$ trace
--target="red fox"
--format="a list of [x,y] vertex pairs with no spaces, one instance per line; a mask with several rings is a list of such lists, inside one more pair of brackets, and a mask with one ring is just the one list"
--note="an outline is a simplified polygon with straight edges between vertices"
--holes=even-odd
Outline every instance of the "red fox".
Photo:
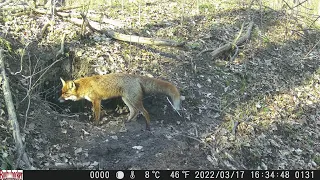
[[92,102],[93,108],[94,119],[96,124],[100,121],[101,100],[107,99],[115,97],[122,97],[122,99],[129,109],[130,113],[128,117],[128,121],[129,121],[137,117],[137,116],[140,111],[146,120],[146,129],[150,131],[150,119],[149,114],[146,110],[143,105],[143,93],[161,93],[170,96],[173,103],[173,105],[176,110],[180,110],[180,106],[181,100],[180,94],[176,86],[166,81],[161,80],[142,76],[118,73],[112,73],[114,74],[100,75],[96,75],[94,76],[81,78],[73,81],[65,81],[60,77],[63,87],[62,88],[62,94],[58,101],[63,102],[66,100],[71,100],[76,101],[81,99],[85,99]]

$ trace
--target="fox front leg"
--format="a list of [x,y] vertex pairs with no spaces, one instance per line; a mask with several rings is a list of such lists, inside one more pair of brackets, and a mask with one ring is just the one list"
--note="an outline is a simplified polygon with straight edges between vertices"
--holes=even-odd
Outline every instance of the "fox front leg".
[[96,124],[96,126],[99,122],[100,118],[101,104],[101,100],[95,100],[92,102],[93,108],[92,107],[93,111],[94,119],[94,124]]

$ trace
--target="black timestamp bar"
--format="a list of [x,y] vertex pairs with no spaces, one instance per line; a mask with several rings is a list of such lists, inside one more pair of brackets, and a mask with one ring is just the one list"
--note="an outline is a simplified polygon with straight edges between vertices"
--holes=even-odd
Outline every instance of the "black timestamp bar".
[[[78,180],[93,180],[97,179],[114,180],[159,180],[186,180],[209,179],[277,179],[320,179],[320,170],[23,170],[23,180],[41,180],[53,177],[56,179],[63,180],[77,179]],[[1,176],[5,176],[7,172],[3,172]]]

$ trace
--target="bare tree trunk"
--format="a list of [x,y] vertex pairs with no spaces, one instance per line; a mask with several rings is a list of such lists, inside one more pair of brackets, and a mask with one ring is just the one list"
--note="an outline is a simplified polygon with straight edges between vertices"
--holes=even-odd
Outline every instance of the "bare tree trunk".
[[5,70],[4,60],[3,51],[4,51],[1,47],[0,52],[0,67],[1,73],[3,80],[3,87],[2,87],[8,113],[9,118],[8,120],[9,122],[12,126],[13,131],[13,135],[16,145],[18,155],[18,159],[17,166],[19,166],[20,158],[22,159],[22,160],[25,164],[25,169],[34,169],[34,168],[31,164],[27,155],[25,152],[23,143],[21,138],[19,125],[18,123],[16,114],[14,106],[12,99],[12,95],[10,89],[8,78],[6,77]]

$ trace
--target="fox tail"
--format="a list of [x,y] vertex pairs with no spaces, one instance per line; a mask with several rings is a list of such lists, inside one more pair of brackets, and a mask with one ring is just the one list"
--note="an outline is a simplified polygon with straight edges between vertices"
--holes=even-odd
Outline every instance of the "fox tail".
[[161,80],[153,78],[144,77],[140,79],[140,84],[141,84],[144,91],[144,92],[149,93],[159,93],[164,94],[170,96],[174,107],[176,110],[180,110],[181,106],[181,99],[180,94],[176,86],[166,81]]

